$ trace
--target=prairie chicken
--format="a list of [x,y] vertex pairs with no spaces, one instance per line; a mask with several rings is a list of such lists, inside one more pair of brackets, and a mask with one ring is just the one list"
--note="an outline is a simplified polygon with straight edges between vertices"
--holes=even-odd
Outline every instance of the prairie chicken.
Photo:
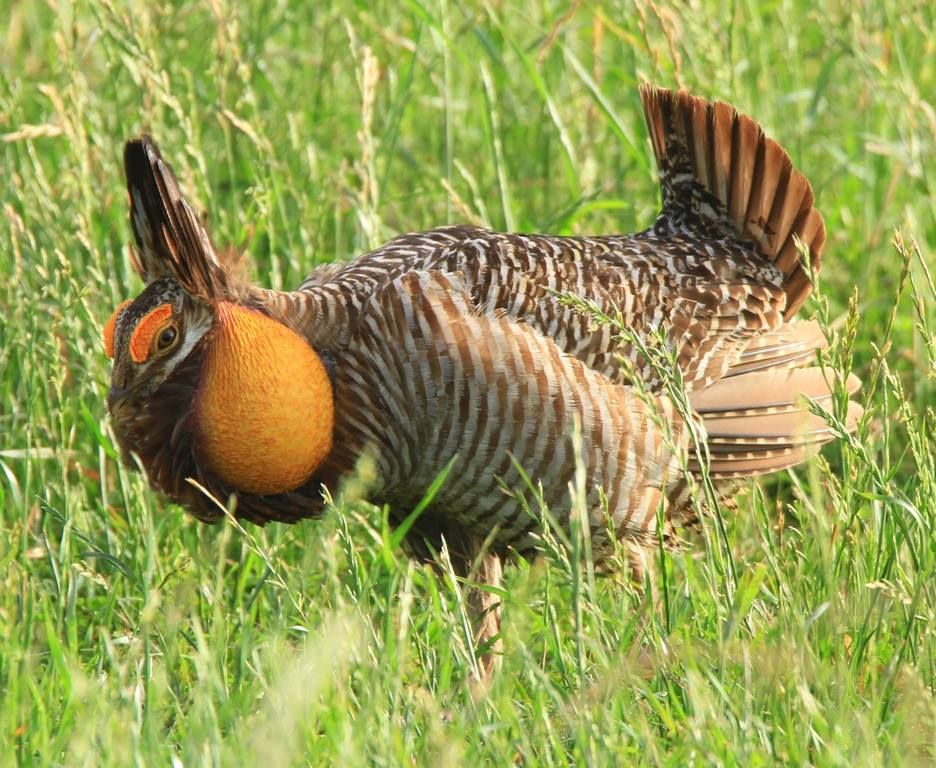
[[[151,484],[207,522],[223,516],[217,504],[188,482],[191,477],[222,503],[235,496],[234,515],[259,524],[313,517],[323,510],[322,485],[336,492],[365,456],[372,467],[368,495],[402,521],[451,461],[454,469],[406,537],[412,552],[426,557],[445,541],[460,569],[496,584],[504,555],[535,551],[542,522],[519,501],[528,477],[541,485],[542,499],[560,524],[568,524],[576,465],[584,469],[592,549],[599,565],[619,540],[639,574],[647,547],[694,517],[689,478],[702,468],[690,451],[691,429],[646,350],[662,337],[687,393],[697,434],[707,435],[708,471],[718,494],[742,478],[795,466],[833,437],[833,429],[807,409],[802,394],[831,406],[832,386],[813,361],[824,337],[814,322],[789,323],[812,289],[809,274],[818,272],[825,231],[808,182],[754,121],[724,104],[644,85],[641,97],[662,183],[662,212],[650,228],[637,234],[588,237],[501,234],[470,226],[450,226],[402,236],[348,263],[322,265],[293,292],[266,291],[245,280],[217,250],[148,137],[126,143],[125,161],[138,273],[148,285],[136,299],[120,304],[104,329],[105,346],[114,363],[108,402],[115,434],[125,456],[136,454]],[[617,320],[599,327],[562,295],[575,295]],[[497,608],[482,620],[480,632],[487,640],[498,630]],[[845,422],[853,428],[861,409],[850,402]],[[490,608],[491,594],[483,593],[478,610]],[[859,384],[852,376],[844,385],[851,395]]]

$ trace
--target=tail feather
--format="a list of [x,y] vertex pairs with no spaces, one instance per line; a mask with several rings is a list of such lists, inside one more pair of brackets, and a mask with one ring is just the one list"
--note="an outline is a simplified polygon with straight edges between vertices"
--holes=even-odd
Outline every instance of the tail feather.
[[[744,417],[766,411],[798,409],[798,398],[805,397],[820,401],[831,396],[832,391],[826,370],[815,367],[795,369],[785,372],[771,370],[755,372],[722,380],[704,390],[692,393],[691,402],[695,411],[704,417],[724,417],[730,414]],[[860,380],[851,373],[845,383],[847,391],[852,395],[860,386]]]
[[675,92],[643,85],[640,92],[654,151],[660,169],[663,192],[662,224],[719,237],[730,237],[754,244],[761,254],[782,272],[787,300],[784,316],[788,320],[799,309],[812,288],[806,271],[800,262],[797,239],[807,245],[810,272],[818,273],[826,233],[821,216],[813,206],[814,197],[808,180],[794,168],[787,154],[778,143],[766,137],[759,125],[724,102],[709,102],[683,91]]
[[[709,455],[709,470],[712,477],[718,479],[748,476],[773,472],[796,465],[818,451],[821,446],[837,437],[837,431],[822,418],[809,410],[807,397],[830,409],[834,388],[823,369],[812,367],[780,371],[774,369],[750,372],[724,379],[703,391],[691,394],[690,401],[694,409],[702,418]],[[850,400],[844,420],[846,430],[854,430],[864,410]],[[858,390],[861,381],[851,374],[843,384],[849,396]],[[698,460],[692,460],[689,466],[690,471],[700,471]]]
[[207,301],[226,296],[229,289],[227,273],[206,230],[183,196],[172,170],[162,158],[154,142],[146,135],[127,142],[124,153],[125,171],[130,202],[131,222],[138,250],[135,266],[141,277],[148,282],[163,276],[173,276],[191,293]]
[[788,444],[797,439],[803,442],[823,441],[832,437],[832,430],[822,417],[802,409],[793,409],[785,411],[777,411],[742,417],[706,418],[705,425],[708,444],[739,445],[749,441],[759,444]]
[[776,330],[753,339],[726,372],[726,377],[738,376],[758,371],[769,370],[783,370],[805,366],[814,361],[817,350],[824,349],[827,345],[826,338],[818,324],[814,321],[783,325]]
[[[811,445],[765,451],[757,453],[739,454],[723,459],[713,458],[709,466],[710,477],[718,481],[744,478],[773,473],[799,465],[818,453],[820,445]],[[696,472],[700,470],[698,463],[690,463],[689,470]]]

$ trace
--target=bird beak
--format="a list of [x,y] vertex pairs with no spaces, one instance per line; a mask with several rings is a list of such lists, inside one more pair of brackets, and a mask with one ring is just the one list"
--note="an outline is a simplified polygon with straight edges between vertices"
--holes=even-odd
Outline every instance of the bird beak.
[[108,393],[107,401],[109,411],[113,414],[120,406],[124,401],[128,393],[128,389],[111,386]]

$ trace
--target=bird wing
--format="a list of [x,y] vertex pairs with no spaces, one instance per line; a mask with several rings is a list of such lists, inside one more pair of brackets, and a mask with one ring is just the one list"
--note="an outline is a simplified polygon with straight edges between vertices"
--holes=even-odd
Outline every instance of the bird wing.
[[[671,235],[656,237],[646,233],[630,236],[596,237],[565,237],[507,234],[477,231],[469,238],[437,251],[428,261],[430,267],[463,274],[473,304],[480,312],[507,314],[554,340],[565,351],[619,384],[631,381],[634,374],[621,366],[622,358],[630,360],[636,373],[653,390],[662,384],[659,374],[639,350],[660,336],[671,346],[688,390],[701,388],[721,378],[749,341],[782,325],[785,296],[780,273],[759,261],[751,249],[741,243]],[[598,324],[579,304],[566,301],[568,295],[581,299],[614,321],[609,325]],[[625,337],[633,333],[638,344]]]
[[572,503],[569,491],[577,473],[577,454],[585,477],[585,504],[595,542],[608,541],[609,526],[619,536],[642,539],[655,532],[657,507],[684,441],[681,423],[667,399],[652,397],[645,400],[561,351],[553,340],[508,316],[476,312],[462,276],[434,271],[405,273],[378,291],[365,309],[353,339],[335,367],[335,400],[339,404],[333,462],[349,470],[362,454],[376,461],[378,486],[370,495],[391,502],[395,509],[409,510],[452,460],[455,466],[433,503],[446,524],[484,535],[495,529],[499,546],[531,547],[530,533],[539,528],[540,520],[524,511],[516,496],[525,490],[525,478],[541,483],[542,500],[565,523]]

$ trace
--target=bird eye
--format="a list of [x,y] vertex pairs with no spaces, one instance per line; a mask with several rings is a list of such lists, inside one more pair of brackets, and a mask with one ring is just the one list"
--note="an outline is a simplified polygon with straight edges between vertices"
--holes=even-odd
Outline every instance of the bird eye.
[[157,351],[165,351],[171,347],[175,343],[178,334],[176,328],[172,326],[168,326],[160,332],[157,338]]

